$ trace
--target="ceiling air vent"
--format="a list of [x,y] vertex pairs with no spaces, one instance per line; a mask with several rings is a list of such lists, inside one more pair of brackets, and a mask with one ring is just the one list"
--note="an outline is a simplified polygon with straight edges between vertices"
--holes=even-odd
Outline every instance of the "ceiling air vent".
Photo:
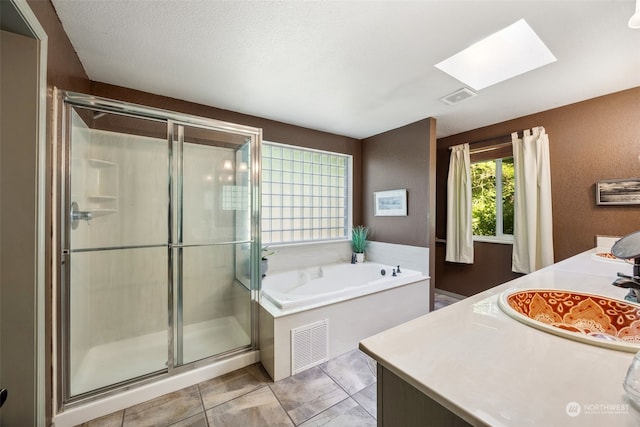
[[458,90],[439,99],[449,105],[453,105],[461,102],[472,97],[476,96],[478,94],[467,88],[462,88]]

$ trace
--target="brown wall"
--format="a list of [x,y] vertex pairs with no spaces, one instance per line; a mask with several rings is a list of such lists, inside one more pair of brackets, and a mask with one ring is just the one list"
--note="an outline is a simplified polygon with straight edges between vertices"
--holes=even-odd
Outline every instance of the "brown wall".
[[[439,238],[445,238],[446,223],[446,183],[448,171],[449,146],[486,139],[537,126],[544,126],[549,136],[551,168],[555,260],[559,261],[593,247],[595,243],[595,235],[624,235],[640,229],[640,206],[596,206],[595,201],[595,182],[599,180],[639,177],[640,171],[640,87],[628,90],[515,119],[440,139],[437,143],[437,170],[436,233]],[[444,244],[438,244],[436,264],[437,280],[436,287],[463,295],[471,295],[499,284],[517,275],[510,272],[511,245],[475,243],[476,262],[469,267],[444,262]]]
[[[47,73],[48,89],[47,114],[49,150],[55,147],[54,137],[50,132],[54,129],[53,104],[53,86],[61,89],[107,97],[180,112],[263,128],[263,136],[265,140],[350,154],[353,156],[354,174],[354,195],[359,201],[361,190],[361,142],[355,139],[326,133],[224,110],[105,84],[90,81],[49,0],[28,0],[29,5],[48,36],[48,50]],[[51,405],[52,387],[51,378],[47,378],[47,424],[49,424],[52,411]],[[51,292],[52,274],[51,266],[47,264],[47,301],[51,301],[52,296]],[[361,211],[359,203],[354,205],[354,222],[361,223]],[[52,325],[51,304],[47,304],[46,323]],[[47,331],[46,344],[48,348],[52,348],[52,331]],[[51,240],[48,236],[46,259],[51,259]],[[49,164],[48,177],[48,185],[53,184],[52,169]],[[51,350],[46,353],[47,365],[51,370]],[[48,228],[53,229],[50,213],[47,219]],[[48,159],[53,159],[53,154],[50,150],[47,154]],[[47,211],[51,212],[51,202],[49,198]]]
[[[435,124],[435,119],[425,119],[420,121],[364,139],[362,151],[363,157],[363,191],[362,195],[363,223],[371,228],[372,240],[393,243],[429,247],[430,231],[430,208],[429,197],[434,193],[430,191],[430,184],[435,184],[430,178],[431,169],[430,165],[435,159],[433,155]],[[407,201],[408,217],[374,217],[374,192],[406,188],[408,192]]]
[[38,220],[38,206],[37,202],[38,186],[38,128],[34,125],[38,116],[38,54],[37,41],[32,38],[2,30],[0,34],[0,104],[12,108],[3,108],[0,118],[0,204],[2,208],[0,216],[0,361],[0,382],[9,392],[10,398],[0,412],[0,425],[35,425],[38,414],[36,397],[39,368],[33,369],[38,365],[37,346],[38,315],[34,302],[38,296],[38,278],[34,267],[40,258],[37,247],[38,233],[34,225]]
[[[28,4],[47,35],[47,87],[48,91],[47,102],[47,140],[52,142],[47,146],[47,159],[53,159],[52,151],[54,138],[51,133],[53,129],[53,87],[57,87],[80,92],[88,92],[90,88],[90,81],[75,51],[61,25],[57,15],[50,1],[36,0],[28,0]],[[52,325],[52,268],[50,261],[45,261],[46,277],[45,296],[46,304],[45,321],[46,325]],[[46,424],[50,425],[52,413],[52,377],[48,376],[46,380]],[[48,370],[52,373],[52,331],[46,330],[45,345],[49,350],[45,355],[45,362]],[[54,229],[51,219],[51,192],[47,190],[46,227],[50,230]],[[46,232],[45,260],[52,260],[51,232]],[[49,189],[53,182],[51,164],[47,165],[47,186]]]
[[[600,179],[621,178],[640,175],[638,139],[640,132],[640,88],[517,119],[443,139],[438,142],[437,194],[427,189],[436,185],[434,176],[435,120],[428,119],[366,139],[362,144],[357,140],[174,99],[90,81],[66,35],[49,0],[27,0],[48,36],[48,86],[133,102],[263,128],[265,140],[352,154],[354,159],[354,224],[362,223],[372,226],[375,239],[381,241],[431,247],[434,236],[444,237],[445,188],[448,163],[448,146],[503,134],[542,124],[550,135],[555,232],[556,260],[562,259],[593,246],[593,234],[608,234],[619,235],[640,229],[640,213],[638,207],[594,207],[593,183]],[[437,287],[463,294],[471,294],[504,281],[505,262],[495,263],[506,258],[503,248],[488,244],[476,244],[477,263],[470,272],[443,270],[444,261],[439,264]],[[405,218],[373,218],[373,191],[408,187],[409,216]],[[429,209],[435,209],[432,200],[437,197],[437,228]],[[48,105],[48,123],[52,123],[50,95]],[[493,283],[479,282],[485,276]],[[439,245],[433,254],[444,252]],[[456,286],[449,278],[463,282]],[[47,346],[51,346],[50,332],[47,337]],[[51,283],[51,272],[49,268],[47,283]],[[47,324],[51,324],[51,312],[47,316]],[[51,396],[51,385],[49,381],[47,395]],[[430,228],[436,227],[437,233],[429,232]],[[47,299],[52,298],[48,287]]]
[[[256,127],[263,129],[263,139],[267,141],[293,145],[348,154],[353,155],[353,188],[354,200],[359,200],[362,189],[361,171],[362,163],[361,140],[300,127],[275,121],[185,101],[98,82],[91,82],[91,94],[98,96],[179,112]],[[361,208],[359,204],[354,204],[353,220],[355,224],[361,221]]]
[[69,90],[87,93],[90,88],[90,83],[87,75],[59,20],[57,15],[50,1],[36,0],[28,0],[27,2],[45,31],[48,37],[48,50],[47,73],[48,86],[51,87],[55,86]]
[[[362,195],[360,199],[354,197],[354,205],[358,205],[358,199],[362,210],[362,223],[372,230],[372,240],[383,242],[434,248],[435,242],[436,161],[436,119],[428,118],[411,124],[367,138],[362,141]],[[374,217],[374,192],[407,188],[407,217]],[[437,273],[435,269],[435,250],[430,250],[429,255],[430,294],[432,294]],[[430,298],[430,309],[433,309],[434,298]]]

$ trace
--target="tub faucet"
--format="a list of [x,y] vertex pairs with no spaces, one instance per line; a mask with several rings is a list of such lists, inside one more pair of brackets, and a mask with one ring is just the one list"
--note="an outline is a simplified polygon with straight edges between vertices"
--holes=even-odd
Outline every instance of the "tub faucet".
[[619,272],[617,274],[618,278],[611,284],[617,287],[629,289],[629,293],[625,296],[625,300],[633,302],[640,303],[640,231],[626,236],[617,241],[611,249],[611,253],[618,258],[625,259],[633,259],[633,272],[632,276],[627,275]]

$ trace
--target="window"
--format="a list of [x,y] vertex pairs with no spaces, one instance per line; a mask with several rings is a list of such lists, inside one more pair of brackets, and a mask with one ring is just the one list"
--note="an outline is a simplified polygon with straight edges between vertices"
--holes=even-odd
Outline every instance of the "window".
[[262,245],[313,241],[346,239],[351,221],[350,215],[351,156],[340,154],[300,148],[268,142],[264,142],[262,152]]
[[473,162],[473,157],[471,167],[472,193],[472,227],[475,240],[507,240],[512,241],[513,237],[514,213],[514,170],[513,157],[504,157],[496,159],[484,160]]

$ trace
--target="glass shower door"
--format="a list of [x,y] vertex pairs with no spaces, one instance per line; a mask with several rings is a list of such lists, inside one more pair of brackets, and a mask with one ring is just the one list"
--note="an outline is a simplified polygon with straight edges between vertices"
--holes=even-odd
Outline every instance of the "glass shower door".
[[140,118],[67,105],[65,111],[67,119],[66,166],[68,171],[63,205],[65,222],[63,237],[63,274],[65,278],[62,293],[64,307],[63,330],[65,383],[64,396],[74,398],[89,392],[166,370],[168,358],[168,204],[168,166],[169,151],[166,122]]
[[56,365],[55,388],[60,406],[88,401],[132,386],[183,373],[182,365],[213,363],[228,356],[256,350],[256,304],[259,288],[259,166],[261,133],[258,129],[65,91],[60,98],[62,144],[56,170],[56,225],[54,233],[59,261],[56,271]]
[[244,136],[215,129],[182,124],[173,124],[174,154],[174,184],[173,188],[174,210],[173,256],[174,260],[174,365],[178,366],[251,346],[251,324],[250,260],[252,251],[251,232],[250,139]]

